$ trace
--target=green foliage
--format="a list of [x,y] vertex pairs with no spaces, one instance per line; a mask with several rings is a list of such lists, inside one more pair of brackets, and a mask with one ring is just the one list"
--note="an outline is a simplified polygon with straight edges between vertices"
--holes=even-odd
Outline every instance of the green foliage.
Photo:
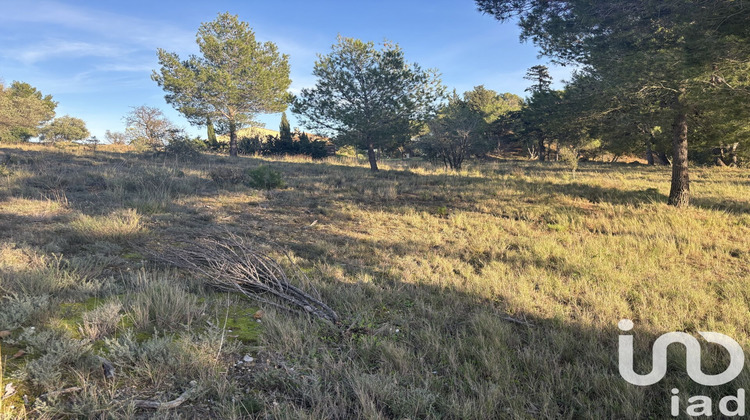
[[535,65],[528,69],[526,74],[523,78],[531,81],[534,83],[529,87],[524,90],[531,93],[545,92],[551,90],[552,78],[549,73],[547,66],[541,65]]
[[208,147],[212,150],[218,150],[220,146],[216,136],[215,129],[210,117],[207,117],[206,121],[207,131],[207,143]]
[[195,159],[199,157],[203,151],[205,151],[209,146],[208,144],[199,138],[190,138],[185,132],[179,132],[172,136],[169,140],[168,144],[165,146],[164,151],[167,155],[175,156],[187,159]]
[[[669,204],[682,206],[689,204],[688,151],[689,127],[697,122],[690,119],[696,112],[716,121],[748,121],[750,110],[745,106],[750,79],[746,77],[750,50],[750,10],[741,2],[730,0],[713,1],[709,8],[706,3],[677,1],[645,2],[638,0],[611,1],[572,0],[550,2],[543,0],[475,0],[481,11],[491,14],[501,21],[517,20],[522,30],[522,39],[532,39],[544,54],[562,63],[578,63],[585,73],[594,78],[601,98],[618,98],[614,101],[592,101],[594,113],[603,116],[611,113],[620,114],[633,110],[634,114],[622,119],[632,128],[646,134],[656,127],[672,127],[673,170]],[[646,110],[654,111],[655,115],[644,115]],[[652,116],[659,120],[654,124]]]
[[434,162],[441,161],[452,169],[460,170],[463,162],[468,155],[488,152],[487,142],[482,142],[485,122],[483,114],[472,107],[468,101],[461,98],[454,92],[447,104],[439,112],[437,117],[428,123],[429,133],[421,138],[418,144],[422,151],[428,159]]
[[55,116],[55,109],[58,103],[53,101],[51,95],[45,95],[27,83],[15,81],[8,88],[0,81],[0,142],[12,142],[25,141],[34,136],[38,135],[40,127]]
[[66,141],[70,142],[87,139],[90,135],[90,133],[86,126],[85,122],[81,119],[66,115],[54,119],[40,130],[41,140],[48,142]]
[[441,162],[445,165],[457,170],[461,169],[463,161],[470,156],[482,156],[495,150],[498,144],[498,137],[492,129],[492,124],[505,115],[521,108],[525,102],[519,97],[509,93],[499,94],[480,85],[475,87],[472,91],[465,92],[462,99],[455,92],[448,98],[448,103],[442,106],[436,117],[427,124],[428,132],[419,139],[416,145],[429,161],[434,163]]
[[280,173],[265,165],[262,165],[253,169],[249,169],[245,171],[245,184],[253,188],[270,190],[272,189],[283,188],[285,184]]
[[279,136],[280,140],[285,141],[285,140],[292,141],[292,134],[291,130],[290,125],[285,112],[283,112],[282,115],[280,124],[279,129]]
[[240,139],[238,146],[240,154],[251,155],[259,154],[268,155],[305,155],[317,159],[325,158],[328,154],[325,141],[319,140],[311,141],[306,133],[295,133],[296,138],[292,138],[285,140],[278,136],[273,136],[269,135],[264,138],[260,136],[244,137]]
[[419,65],[408,63],[399,45],[386,42],[379,51],[373,43],[339,36],[329,55],[320,56],[312,72],[318,79],[314,88],[303,90],[293,103],[293,111],[303,117],[310,127],[335,134],[341,144],[349,144],[369,150],[371,169],[378,170],[373,149],[390,150],[403,145],[419,128],[419,123],[428,120],[437,109],[437,102],[445,91],[435,70],[423,70]]
[[158,53],[161,70],[153,72],[152,77],[166,92],[165,99],[196,125],[205,125],[209,120],[216,123],[221,132],[227,132],[230,136],[230,155],[237,156],[237,130],[251,122],[258,113],[282,112],[286,107],[288,100],[287,90],[290,84],[288,56],[279,53],[275,44],[271,42],[259,43],[247,23],[239,21],[237,16],[222,12],[213,22],[203,23],[198,30],[197,42],[202,56],[191,56],[187,61],[180,61],[179,55],[160,49]]
[[579,160],[578,151],[572,148],[568,147],[561,147],[558,152],[560,159],[574,174],[578,168]]
[[501,116],[509,112],[519,110],[523,106],[524,102],[522,98],[512,93],[507,93],[499,94],[493,90],[487,89],[482,85],[476,87],[471,91],[463,93],[464,99],[473,110],[482,114],[486,123],[491,123],[497,120]]

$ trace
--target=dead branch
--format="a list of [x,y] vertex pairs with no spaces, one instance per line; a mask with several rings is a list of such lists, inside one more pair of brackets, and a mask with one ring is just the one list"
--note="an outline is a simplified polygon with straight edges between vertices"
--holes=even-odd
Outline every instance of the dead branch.
[[191,381],[191,388],[182,393],[179,397],[173,400],[165,402],[161,402],[152,400],[133,400],[133,403],[136,408],[141,408],[161,410],[166,410],[176,408],[192,397],[198,388],[196,381]]
[[305,275],[292,261],[288,254],[284,253],[291,268],[291,278],[280,263],[262,251],[250,241],[226,231],[220,239],[214,237],[182,241],[163,250],[158,254],[151,252],[155,257],[170,264],[199,274],[204,277],[209,284],[222,291],[238,292],[252,299],[276,308],[308,314],[332,323],[338,323],[339,317],[326,303],[299,288],[304,284],[309,285],[309,280]]
[[529,322],[524,318],[524,319],[515,318],[510,316],[501,316],[501,319],[510,322],[531,327],[533,326],[533,324]]
[[49,398],[53,398],[62,395],[81,391],[84,388],[78,387],[70,387],[61,390],[49,392],[41,395],[40,396],[39,398],[43,400],[48,400]]

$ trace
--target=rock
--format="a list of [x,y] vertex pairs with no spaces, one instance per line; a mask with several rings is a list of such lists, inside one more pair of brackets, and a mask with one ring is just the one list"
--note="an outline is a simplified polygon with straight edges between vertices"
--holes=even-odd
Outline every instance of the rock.
[[3,399],[8,398],[16,393],[16,389],[13,383],[7,383],[5,387],[5,391],[3,395],[2,396]]
[[248,363],[253,361],[254,359],[254,358],[248,355],[245,355],[243,358],[243,362],[244,362]]

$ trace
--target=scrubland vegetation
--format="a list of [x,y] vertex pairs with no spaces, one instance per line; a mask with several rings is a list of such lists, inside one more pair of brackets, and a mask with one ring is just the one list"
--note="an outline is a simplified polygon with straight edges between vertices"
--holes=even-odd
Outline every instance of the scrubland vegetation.
[[[748,276],[750,268],[750,175],[745,168],[695,168],[693,207],[679,210],[666,204],[668,169],[638,165],[581,163],[574,175],[565,163],[504,160],[466,163],[462,172],[450,172],[413,160],[382,161],[380,173],[369,171],[367,162],[338,157],[315,162],[307,158],[226,158],[209,154],[192,161],[147,157],[111,147],[95,151],[24,145],[0,148],[8,158],[0,179],[0,314],[2,382],[17,391],[1,402],[0,418],[34,418],[200,418],[658,418],[668,416],[670,389],[679,388],[683,399],[707,391],[687,378],[681,351],[670,352],[670,370],[665,380],[649,388],[628,385],[617,373],[617,321],[626,317],[636,322],[636,367],[650,368],[650,343],[664,331],[722,331],[747,348],[750,343]],[[164,244],[217,232],[250,235],[260,243],[283,244],[266,250],[273,257],[287,251],[320,296],[341,318],[337,325],[263,306],[237,294],[214,291],[197,274],[166,265],[152,254]],[[139,409],[138,400],[169,402],[188,392],[187,402],[170,410]],[[704,352],[704,371],[723,370],[725,355],[716,347]],[[266,188],[247,173],[274,174],[284,181]],[[746,369],[731,387],[749,388],[750,378]],[[114,366],[114,378],[105,378],[101,357]],[[709,390],[719,396],[734,392],[725,386]]]
[[[700,387],[688,373],[696,367],[709,374],[724,372],[731,354],[704,342],[699,368],[684,347],[670,347],[666,377],[651,386],[630,385],[618,371],[618,320],[634,320],[635,371],[644,372],[652,368],[652,343],[666,332],[721,332],[750,349],[750,172],[748,168],[749,9],[741,2],[475,0],[478,9],[500,21],[513,21],[547,58],[579,68],[561,90],[555,90],[546,65],[528,68],[526,98],[477,85],[469,92],[448,94],[437,69],[422,69],[393,41],[378,44],[340,35],[328,54],[319,54],[313,66],[314,84],[291,95],[290,60],[272,41],[258,42],[249,24],[228,12],[200,25],[196,38],[199,54],[184,58],[160,48],[152,80],[165,90],[165,100],[193,125],[206,128],[207,139],[191,138],[154,106],[134,106],[124,117],[125,131],[105,131],[109,145],[100,145],[79,118],[55,115],[56,102],[26,82],[0,83],[0,418],[267,418],[626,419],[675,417],[675,400],[682,415],[710,415],[711,405],[694,404],[696,394],[716,401],[750,387],[748,368],[723,386]],[[255,129],[257,115],[291,110],[312,133],[293,130],[285,113],[277,133]]]

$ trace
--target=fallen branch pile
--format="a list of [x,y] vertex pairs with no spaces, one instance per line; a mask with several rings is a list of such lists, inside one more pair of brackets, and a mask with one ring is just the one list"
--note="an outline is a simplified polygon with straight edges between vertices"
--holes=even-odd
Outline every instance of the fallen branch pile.
[[255,246],[248,240],[227,232],[220,238],[206,238],[184,242],[164,250],[156,257],[168,263],[200,274],[205,277],[208,283],[219,290],[239,292],[262,303],[281,309],[309,314],[332,323],[337,323],[339,319],[337,314],[318,298],[312,296],[293,284],[294,279],[298,285],[310,283],[307,277],[292,261],[290,257],[284,253],[292,269],[292,278],[289,277],[283,267],[274,259]]

